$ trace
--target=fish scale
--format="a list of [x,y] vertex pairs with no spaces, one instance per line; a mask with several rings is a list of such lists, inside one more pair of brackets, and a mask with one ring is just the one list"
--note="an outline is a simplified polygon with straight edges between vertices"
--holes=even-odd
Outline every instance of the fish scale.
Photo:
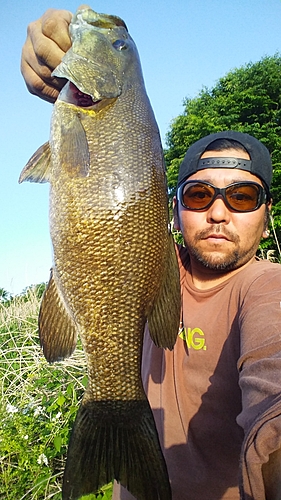
[[[141,382],[141,360],[144,329],[147,321],[152,339],[158,346],[172,349],[177,336],[180,316],[180,296],[179,275],[172,234],[169,229],[166,178],[159,132],[144,86],[137,50],[122,20],[86,9],[78,10],[69,27],[73,44],[54,73],[69,80],[55,104],[52,116],[50,140],[35,153],[21,174],[20,181],[50,182],[50,231],[54,254],[50,280],[42,300],[39,316],[39,336],[46,360],[53,362],[72,355],[79,333],[86,356],[89,383],[76,417],[69,444],[62,491],[63,500],[75,500],[89,493],[95,493],[108,482],[117,480],[139,500],[171,500],[170,484],[153,417]],[[91,103],[83,108],[80,103]]]

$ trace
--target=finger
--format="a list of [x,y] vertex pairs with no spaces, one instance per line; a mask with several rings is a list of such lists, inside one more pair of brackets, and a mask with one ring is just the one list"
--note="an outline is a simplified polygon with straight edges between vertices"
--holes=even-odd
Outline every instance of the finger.
[[[30,93],[39,97],[49,102],[54,103],[58,96],[60,91],[53,85],[46,83],[43,79],[39,78],[37,73],[33,71],[31,67],[26,64],[22,64],[21,70],[25,80],[26,85]],[[65,81],[61,81],[60,84],[62,87]]]
[[[30,38],[28,37],[22,50],[21,67],[21,71],[28,89],[31,93],[39,96],[46,100],[53,102],[57,98],[58,94],[65,82],[64,80],[57,78],[51,76],[52,71],[59,63],[64,52],[58,51],[56,56],[52,53],[52,49],[50,49],[52,55],[50,60],[48,62],[49,65],[44,64],[36,54]],[[48,53],[45,46],[44,50],[45,54],[44,59],[47,58],[46,53]],[[47,39],[46,43],[47,45],[51,43]]]
[[27,38],[22,50],[21,67],[21,71],[26,83],[28,89],[31,93],[51,102],[54,102],[65,82],[65,80],[53,77],[51,74],[55,67],[57,67],[65,53],[71,45],[68,29],[72,14],[68,11],[52,9],[46,12],[40,19],[29,24],[27,32]]
[[[29,49],[36,57],[38,61],[38,65],[40,64],[51,69],[51,71],[59,64],[66,51],[70,48],[71,42],[68,33],[68,24],[67,27],[66,33],[61,32],[58,37],[56,34],[48,22],[43,24],[39,20],[29,25],[28,30],[27,44]],[[34,65],[34,57],[32,62]],[[50,35],[52,34],[53,38]]]
[[90,9],[92,8],[90,6],[86,4],[83,4],[79,6],[77,10],[81,10]]
[[48,9],[43,15],[41,19],[41,29],[44,36],[51,40],[64,52],[65,52],[70,48],[71,44],[69,33],[69,25],[71,21],[72,17],[72,13],[70,11],[64,10]]

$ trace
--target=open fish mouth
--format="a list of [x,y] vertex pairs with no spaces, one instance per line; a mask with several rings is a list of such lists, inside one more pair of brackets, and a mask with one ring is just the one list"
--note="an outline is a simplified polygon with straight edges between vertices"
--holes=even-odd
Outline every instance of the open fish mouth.
[[58,99],[68,104],[74,105],[75,107],[90,110],[97,112],[99,111],[116,100],[117,97],[97,96],[101,98],[94,99],[91,95],[86,93],[81,90],[69,79],[61,91]]
[[71,102],[71,104],[74,104],[79,107],[85,107],[85,108],[94,106],[100,102],[100,100],[98,100],[94,101],[92,97],[88,94],[86,94],[83,92],[71,82],[69,82],[69,98],[70,96],[69,102]]

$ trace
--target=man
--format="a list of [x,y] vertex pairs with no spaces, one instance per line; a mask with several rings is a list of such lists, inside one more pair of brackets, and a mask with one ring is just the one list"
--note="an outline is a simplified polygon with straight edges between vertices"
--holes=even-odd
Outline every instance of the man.
[[[182,293],[182,327],[174,351],[167,352],[154,346],[147,332],[145,337],[143,359],[143,380],[154,414],[171,481],[173,500],[276,500],[281,498],[281,272],[280,265],[257,260],[255,256],[261,238],[267,236],[268,213],[271,207],[270,187],[272,175],[270,155],[261,143],[249,135],[228,131],[206,137],[195,143],[187,152],[179,172],[177,196],[175,200],[175,227],[182,231],[185,247],[178,248]],[[30,25],[27,41],[23,49],[22,72],[30,91],[50,101],[55,100],[61,84],[51,77],[51,71],[70,44],[67,32],[70,15],[68,11],[48,11],[40,20]],[[133,498],[116,484],[114,498]]]

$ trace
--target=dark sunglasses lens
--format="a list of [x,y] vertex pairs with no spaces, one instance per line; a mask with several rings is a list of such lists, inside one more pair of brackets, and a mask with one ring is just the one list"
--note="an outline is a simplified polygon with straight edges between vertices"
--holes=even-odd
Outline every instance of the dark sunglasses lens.
[[229,206],[235,210],[240,211],[251,211],[257,208],[259,203],[261,191],[262,188],[255,184],[246,183],[240,184],[237,183],[236,185],[228,187],[226,190],[226,198]]
[[261,185],[251,182],[237,182],[221,190],[205,182],[189,181],[180,188],[180,200],[184,207],[191,210],[203,210],[209,208],[217,195],[221,194],[222,195],[229,208],[239,212],[246,212],[255,210],[260,207],[260,205],[266,201],[264,190]]
[[194,210],[201,210],[207,207],[212,202],[215,192],[215,190],[209,185],[198,182],[193,182],[195,183],[190,183],[183,186],[182,193],[182,202],[185,207]]

